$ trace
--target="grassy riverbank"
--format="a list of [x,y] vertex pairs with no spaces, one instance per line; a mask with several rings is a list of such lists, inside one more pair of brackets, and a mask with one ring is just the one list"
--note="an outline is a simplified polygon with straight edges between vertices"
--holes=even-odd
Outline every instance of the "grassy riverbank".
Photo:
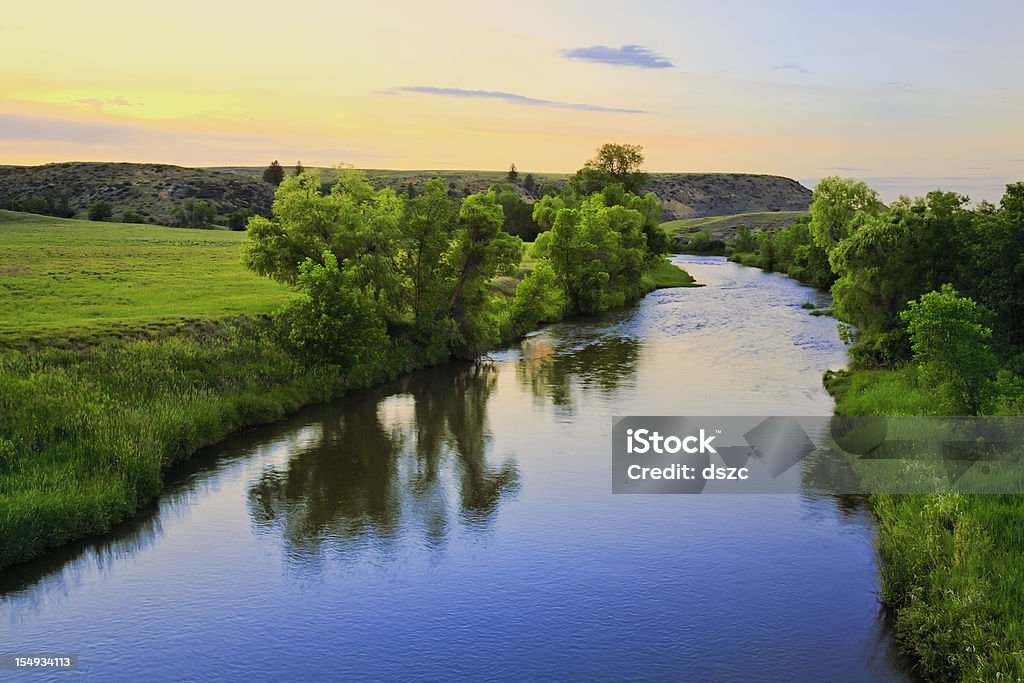
[[[244,234],[64,220],[5,212],[0,217],[0,307],[3,322],[0,328],[0,568],[27,560],[65,542],[107,530],[135,513],[161,490],[163,469],[242,427],[274,420],[304,405],[329,400],[351,389],[367,387],[419,366],[416,351],[396,344],[372,367],[360,366],[346,372],[337,366],[310,363],[292,353],[286,338],[266,316],[292,296],[288,288],[246,272],[238,258]],[[665,261],[644,278],[647,288],[694,285],[687,273]],[[498,292],[515,283],[494,283]],[[527,261],[520,276],[534,265]]]
[[[1021,680],[1024,676],[1024,522],[1024,508],[1018,495],[874,495],[869,500],[877,522],[880,576],[883,602],[895,611],[895,630],[898,643],[918,661],[921,673],[931,680]],[[836,413],[850,415],[939,415],[934,392],[920,383],[913,365],[896,370],[857,370],[842,372],[825,381],[836,400]]]

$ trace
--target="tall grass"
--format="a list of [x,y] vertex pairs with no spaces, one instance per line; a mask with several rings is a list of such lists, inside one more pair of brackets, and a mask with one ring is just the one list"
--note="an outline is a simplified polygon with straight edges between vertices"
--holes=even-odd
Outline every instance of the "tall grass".
[[[1024,679],[1024,508],[1018,495],[893,495],[873,495],[870,500],[877,523],[882,599],[895,612],[895,634],[901,646],[915,657],[921,674],[927,679],[984,681]],[[836,412],[848,415],[925,415],[938,413],[934,397],[927,387],[922,387],[912,366],[894,370],[853,370],[827,376],[826,384],[837,398]]]
[[50,548],[84,535],[103,532],[129,516],[161,490],[163,469],[243,426],[275,420],[305,404],[327,400],[350,388],[368,386],[412,368],[406,354],[395,350],[382,367],[362,368],[347,374],[332,366],[305,366],[288,351],[269,326],[254,320],[240,320],[199,336],[181,335],[146,341],[113,340],[81,350],[44,349],[28,353],[12,350],[0,352],[0,567],[28,559]]

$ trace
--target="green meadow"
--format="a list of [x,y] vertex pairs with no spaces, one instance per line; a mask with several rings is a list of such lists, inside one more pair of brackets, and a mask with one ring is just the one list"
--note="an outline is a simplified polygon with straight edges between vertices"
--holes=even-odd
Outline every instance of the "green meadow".
[[246,233],[217,230],[198,230],[131,224],[93,222],[0,211],[0,345],[27,342],[73,341],[118,332],[145,332],[205,320],[218,320],[234,316],[270,313],[289,298],[289,288],[244,269],[238,254]]

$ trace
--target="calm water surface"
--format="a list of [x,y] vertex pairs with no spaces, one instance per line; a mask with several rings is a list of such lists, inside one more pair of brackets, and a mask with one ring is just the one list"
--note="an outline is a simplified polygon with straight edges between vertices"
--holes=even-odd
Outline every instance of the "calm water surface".
[[613,415],[826,415],[833,405],[821,386],[821,371],[842,366],[845,354],[830,318],[811,317],[799,305],[825,297],[790,280],[712,258],[676,257],[706,288],[657,291],[634,308],[602,317],[552,326],[484,363],[437,368],[228,439],[176,473],[155,507],[107,538],[77,545],[0,575],[0,651],[78,653],[79,673],[33,673],[24,679],[187,680],[519,679],[770,680],[903,680],[878,604],[871,522],[860,502],[809,490],[805,495],[612,496],[610,430]]

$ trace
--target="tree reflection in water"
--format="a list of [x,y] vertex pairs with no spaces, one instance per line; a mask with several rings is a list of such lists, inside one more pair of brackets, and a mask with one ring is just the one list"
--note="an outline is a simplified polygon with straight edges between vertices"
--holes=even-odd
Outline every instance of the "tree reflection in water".
[[413,538],[433,548],[444,545],[454,525],[471,530],[487,529],[501,503],[517,490],[519,475],[514,459],[493,467],[487,460],[491,439],[488,429],[487,404],[497,379],[498,367],[488,363],[453,365],[418,372],[380,390],[356,394],[324,408],[318,440],[292,454],[286,463],[265,469],[248,491],[249,509],[258,531],[280,534],[289,552],[304,557],[326,551],[349,553],[369,548],[387,551],[401,538]]
[[576,338],[553,338],[553,334],[529,338],[522,343],[522,357],[517,364],[517,376],[521,384],[529,389],[537,399],[549,400],[570,416],[575,410],[573,391],[574,384],[585,390],[595,390],[608,396],[623,386],[631,386],[634,382],[642,343],[635,338],[606,335],[587,336],[568,326],[566,330],[580,335]]

